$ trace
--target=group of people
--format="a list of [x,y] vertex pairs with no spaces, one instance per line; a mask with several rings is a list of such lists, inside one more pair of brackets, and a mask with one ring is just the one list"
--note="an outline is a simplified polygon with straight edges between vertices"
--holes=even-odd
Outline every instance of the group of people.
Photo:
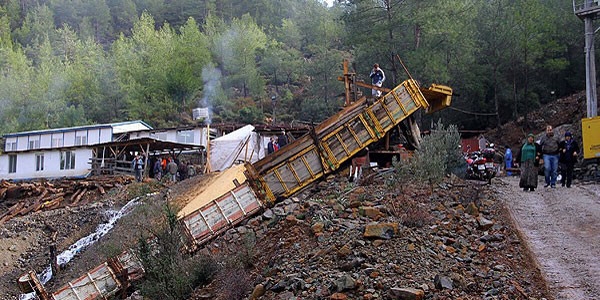
[[576,141],[573,140],[572,133],[568,131],[564,134],[564,139],[560,140],[554,133],[552,126],[548,125],[545,133],[537,143],[534,141],[535,137],[534,133],[529,133],[526,141],[522,146],[517,159],[520,163],[521,175],[519,186],[525,191],[534,191],[538,183],[537,177],[539,164],[543,162],[545,179],[545,187],[555,188],[557,183],[559,163],[561,166],[561,185],[570,188],[572,184],[574,164],[576,163],[579,152],[579,147]]
[[280,136],[272,136],[269,141],[267,145],[267,154],[270,154],[278,150],[287,144],[287,136],[284,131],[283,131]]
[[[167,179],[173,182],[179,181],[196,175],[196,170],[194,165],[189,162],[179,161],[170,157],[159,157],[151,159],[155,162],[151,163],[152,167],[150,175],[159,181],[163,180],[163,175],[167,176]],[[144,155],[136,155],[132,161],[132,169],[134,170],[136,181],[141,182],[143,178],[144,166]]]
[[164,157],[157,159],[153,166],[154,178],[161,182],[163,175],[168,175],[167,179],[173,182],[184,180],[197,174],[195,167],[191,162],[187,162],[183,160],[179,161],[170,157],[166,158]]

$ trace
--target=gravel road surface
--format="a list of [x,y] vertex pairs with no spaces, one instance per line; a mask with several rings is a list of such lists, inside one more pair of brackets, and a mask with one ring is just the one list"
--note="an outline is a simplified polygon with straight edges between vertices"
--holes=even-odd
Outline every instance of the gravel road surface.
[[557,299],[600,299],[600,185],[579,183],[568,189],[559,185],[555,189],[543,187],[543,177],[539,176],[540,181],[535,192],[524,192],[518,186],[519,177],[506,177],[494,182],[500,198],[505,201],[515,222],[520,229],[530,249],[533,253],[551,291]]

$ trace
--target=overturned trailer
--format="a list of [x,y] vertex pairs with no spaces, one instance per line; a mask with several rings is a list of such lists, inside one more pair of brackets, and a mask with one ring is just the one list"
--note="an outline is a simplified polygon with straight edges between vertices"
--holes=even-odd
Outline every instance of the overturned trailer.
[[[380,89],[386,92],[383,96],[373,101],[364,96],[345,106],[341,111],[310,130],[310,132],[288,144],[272,154],[252,164],[248,163],[230,168],[215,176],[178,214],[179,221],[185,233],[187,250],[194,251],[221,233],[256,214],[264,207],[291,196],[326,175],[333,173],[360,151],[380,139],[418,110],[422,108],[432,112],[450,105],[452,90],[448,87],[434,84],[429,88],[421,88],[415,80],[408,79],[391,90],[361,83],[362,87]],[[22,276],[20,285],[24,291],[34,291],[41,299],[101,299],[115,294],[118,290],[128,286],[131,280],[139,279],[141,275],[131,276],[125,275],[144,273],[140,262],[132,255],[127,255],[127,264],[115,264],[115,259],[111,259],[53,293],[45,292],[32,271]],[[353,78],[345,72],[346,90],[355,89]]]

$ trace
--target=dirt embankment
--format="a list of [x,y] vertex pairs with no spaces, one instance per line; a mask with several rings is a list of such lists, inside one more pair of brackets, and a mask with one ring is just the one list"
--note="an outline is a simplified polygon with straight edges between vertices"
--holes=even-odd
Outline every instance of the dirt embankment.
[[485,134],[486,138],[502,148],[507,145],[514,149],[522,144],[527,134],[531,132],[535,134],[542,133],[545,129],[546,125],[552,125],[554,128],[564,124],[569,124],[577,141],[581,143],[581,119],[586,116],[586,105],[585,92],[581,92],[567,97],[556,100],[536,110],[531,112],[525,117],[521,117],[514,121],[509,122],[498,127],[490,130]]

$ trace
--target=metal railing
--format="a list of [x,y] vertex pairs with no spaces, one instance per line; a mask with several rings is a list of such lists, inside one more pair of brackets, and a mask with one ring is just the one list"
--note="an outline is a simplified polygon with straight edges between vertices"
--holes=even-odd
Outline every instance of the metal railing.
[[600,0],[586,0],[581,3],[576,4],[575,0],[572,1],[573,5],[573,10],[576,15],[578,12],[582,12],[589,9],[598,8],[600,7]]

